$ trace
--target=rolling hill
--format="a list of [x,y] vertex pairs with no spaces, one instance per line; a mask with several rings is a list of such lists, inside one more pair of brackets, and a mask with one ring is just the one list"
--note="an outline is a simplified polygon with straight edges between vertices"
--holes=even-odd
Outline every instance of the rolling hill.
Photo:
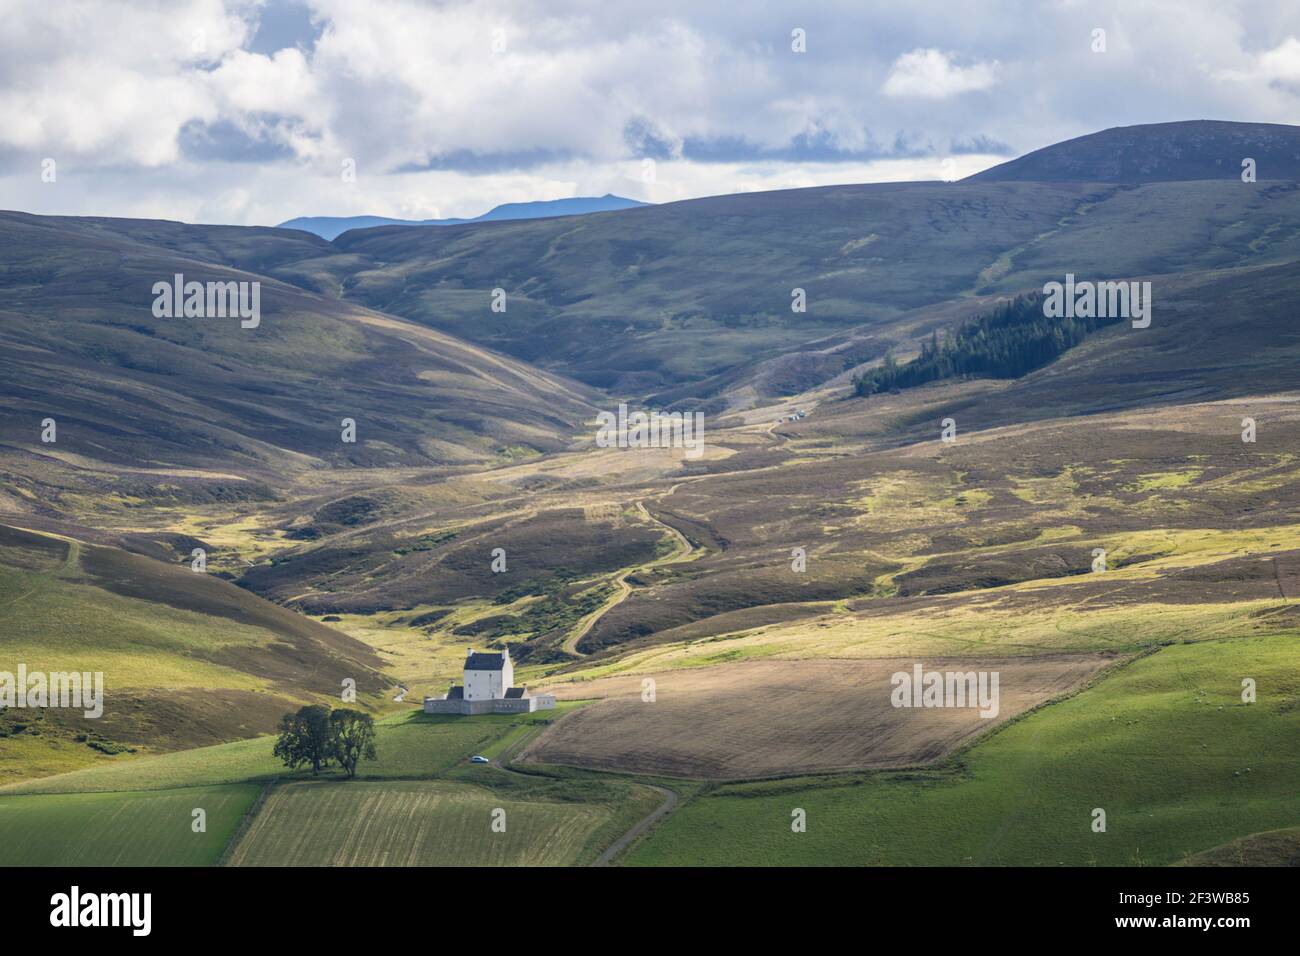
[[[219,484],[228,495],[265,497],[264,479],[276,484],[325,467],[460,466],[564,448],[591,411],[591,392],[566,380],[364,307],[309,293],[261,273],[325,244],[297,232],[133,221],[69,220],[11,213],[0,216],[0,353],[7,372],[0,387],[0,460],[15,476],[0,510],[29,510],[31,496],[16,492],[21,483],[45,485],[37,497],[56,498],[49,473],[101,471],[134,496],[166,495],[166,487]],[[152,286],[179,273],[188,280],[261,282],[261,323],[244,329],[239,318],[177,319],[154,317]],[[43,443],[41,422],[50,417],[57,423],[56,441]],[[343,443],[341,422],[356,421],[356,442]]]
[[[385,713],[384,748],[356,802],[331,785],[286,788],[236,843],[249,862],[373,860],[423,845],[399,822],[427,812],[430,834],[483,810],[468,782],[581,796],[595,772],[682,777],[683,808],[630,854],[633,862],[1170,863],[1255,833],[1294,826],[1295,596],[1300,590],[1300,414],[1297,409],[1300,187],[1281,170],[1291,128],[1179,124],[1108,132],[974,181],[834,187],[721,197],[574,217],[348,231],[331,242],[300,231],[95,219],[0,216],[4,381],[0,563],[0,648],[9,658],[103,669],[129,707],[93,728],[48,716],[0,739],[0,758],[30,777],[92,764],[80,773],[10,786],[5,797],[91,788],[120,792],[86,808],[132,814],[140,789],[265,783],[278,774],[266,740],[243,740],[297,701],[322,698],[352,671],[365,675],[365,707]],[[855,396],[852,372],[940,336],[1065,273],[1152,282],[1152,324],[1111,323],[1017,379],[941,377],[912,388]],[[410,705],[459,676],[467,647],[510,647],[522,680],[570,699],[526,725],[421,721]],[[889,672],[919,659],[1003,673],[1007,729],[934,724],[884,702]],[[707,411],[705,454],[593,447],[590,416],[624,397]],[[174,273],[263,281],[262,326],[153,319],[148,283]],[[580,860],[617,829],[591,814],[547,811],[535,835]],[[297,854],[305,822],[364,805],[385,808],[364,841],[337,827],[326,846]],[[1261,146],[1260,182],[1205,175],[1206,163],[1243,143]],[[794,800],[834,826],[806,844],[786,845]],[[516,747],[529,774],[460,766],[468,754]],[[1078,808],[1111,807],[1114,838],[1098,844]],[[79,801],[13,815],[55,828]],[[235,742],[138,761],[129,753],[222,741]],[[58,417],[59,442],[43,445],[33,422]],[[192,547],[209,550],[208,575],[187,569]],[[341,416],[358,420],[358,443],[339,442]],[[1260,679],[1258,705],[1241,698],[1242,676]],[[807,291],[808,311],[791,312],[791,289]],[[955,419],[957,441],[939,441],[942,419]]]
[[1112,128],[1049,146],[968,177],[966,182],[1054,182],[1143,183],[1166,181],[1227,180],[1240,179],[1243,159],[1254,158],[1258,180],[1300,181],[1300,129],[1289,125],[1200,120]]
[[[1097,279],[1148,277],[1300,260],[1300,131],[1295,127],[1195,121],[1111,130],[1047,149],[957,183],[903,183],[828,187],[721,196],[572,218],[463,225],[413,232],[396,227],[355,230],[337,238],[331,248],[274,270],[287,281],[434,327],[618,394],[663,404],[701,403],[716,411],[810,388],[915,340],[898,323],[925,324],[925,310],[940,313],[967,299],[1023,292],[1070,273]],[[1258,183],[1241,182],[1239,156],[1251,155],[1260,163]],[[506,311],[484,317],[494,288],[506,293]],[[823,344],[846,338],[869,347],[827,350]],[[794,289],[805,290],[806,312],[792,311]]]
[[372,649],[343,633],[279,607],[211,574],[197,574],[177,558],[165,561],[70,537],[0,525],[0,626],[3,670],[12,673],[19,661],[31,672],[103,672],[103,716],[86,718],[82,710],[0,710],[0,778],[6,781],[108,761],[129,750],[176,750],[268,733],[283,713],[305,702],[339,695],[344,678],[353,679],[362,698],[378,694],[392,682],[381,673],[382,662]]

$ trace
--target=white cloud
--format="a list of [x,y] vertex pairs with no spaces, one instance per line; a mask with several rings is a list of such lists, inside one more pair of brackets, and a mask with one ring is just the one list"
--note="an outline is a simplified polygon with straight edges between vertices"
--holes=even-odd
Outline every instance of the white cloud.
[[1291,83],[1300,82],[1300,40],[1294,37],[1289,37],[1277,47],[1262,54],[1259,58],[1259,70],[1266,78]]
[[[827,0],[792,13],[788,5],[761,1],[738,12],[693,0],[657,0],[651,12],[640,0],[455,0],[67,0],[59,3],[0,0],[0,206],[41,212],[154,215],[264,223],[303,214],[475,215],[500,202],[615,191],[658,200],[746,189],[879,178],[935,178],[955,143],[990,154],[1001,142],[1021,152],[1109,126],[1205,117],[1292,122],[1300,83],[1300,6],[1277,0],[1185,0],[1090,0],[1089,4],[994,0],[974,11],[935,0],[896,5]],[[651,193],[636,192],[642,156],[660,160],[660,182]],[[348,192],[338,180],[341,160],[355,158],[359,179]],[[40,184],[40,158],[59,160],[58,184]],[[1108,29],[1109,53],[1090,52],[1091,30]],[[790,50],[791,28],[806,29],[807,53]],[[505,51],[492,52],[496,29],[504,31]],[[258,20],[279,23],[277,30],[259,34]],[[285,3],[311,8],[285,17]]]
[[172,4],[32,3],[0,11],[5,27],[0,36],[0,146],[39,151],[57,158],[72,156],[93,157],[100,163],[132,163],[151,168],[178,158],[177,132],[189,120],[216,118],[218,110],[204,84],[204,68],[240,46],[247,37],[246,23],[219,0],[191,0]]
[[996,83],[1000,64],[996,61],[974,64],[964,67],[953,64],[953,55],[931,48],[914,50],[897,58],[883,87],[883,92],[888,96],[943,99],[964,93],[988,89]]
[[1252,57],[1244,68],[1218,70],[1215,74],[1217,78],[1240,83],[1256,83],[1300,93],[1300,40],[1291,35],[1277,46]]

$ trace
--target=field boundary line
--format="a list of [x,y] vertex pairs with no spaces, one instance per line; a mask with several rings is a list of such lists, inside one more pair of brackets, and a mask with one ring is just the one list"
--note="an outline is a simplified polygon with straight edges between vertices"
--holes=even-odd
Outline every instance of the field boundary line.
[[[244,785],[263,785],[272,781],[265,777],[248,778],[160,787],[127,787],[63,790],[43,790],[9,791],[6,787],[17,787],[64,775],[55,774],[44,777],[37,777],[6,784],[0,788],[0,798],[19,797],[32,797],[86,794],[135,794],[164,793],[189,790]],[[79,770],[63,772],[67,774],[82,772]],[[142,760],[155,756],[167,756],[150,754]],[[171,753],[182,753],[186,751],[174,751]]]
[[231,861],[238,846],[247,835],[252,826],[253,822],[268,800],[272,792],[280,782],[277,778],[266,783],[232,832],[221,853],[212,865],[216,867],[225,867],[231,865]]

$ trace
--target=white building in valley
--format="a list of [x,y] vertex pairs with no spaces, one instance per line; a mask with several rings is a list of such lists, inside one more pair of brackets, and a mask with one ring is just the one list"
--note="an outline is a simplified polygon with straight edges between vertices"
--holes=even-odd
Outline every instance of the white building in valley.
[[463,673],[463,685],[458,686],[453,683],[445,696],[440,698],[428,697],[424,699],[424,713],[482,714],[487,713],[522,713],[555,708],[555,697],[550,695],[529,695],[526,685],[519,687],[513,686],[513,665],[507,648],[501,652],[476,652],[471,648],[467,652]]

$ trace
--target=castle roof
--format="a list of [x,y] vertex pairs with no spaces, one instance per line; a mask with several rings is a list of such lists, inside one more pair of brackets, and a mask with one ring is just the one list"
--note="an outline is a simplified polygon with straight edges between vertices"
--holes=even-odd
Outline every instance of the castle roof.
[[507,699],[514,698],[524,698],[526,691],[524,687],[511,687],[506,690],[505,696]]
[[503,670],[505,655],[501,653],[472,652],[467,656],[464,667],[465,670]]

